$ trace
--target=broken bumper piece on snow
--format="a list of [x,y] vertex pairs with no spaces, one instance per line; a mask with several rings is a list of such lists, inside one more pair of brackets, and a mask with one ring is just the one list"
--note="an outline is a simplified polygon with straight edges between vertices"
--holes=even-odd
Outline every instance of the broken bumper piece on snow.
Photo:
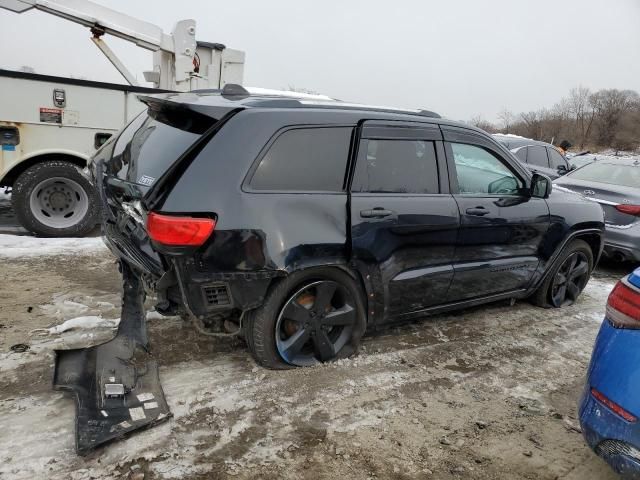
[[76,452],[83,456],[101,445],[140,429],[147,428],[165,420],[171,416],[159,379],[157,364],[148,349],[144,303],[145,296],[141,280],[126,264],[121,263],[124,288],[122,313],[117,335],[109,342],[91,348],[56,351],[54,382],[55,389],[72,391],[76,398]]

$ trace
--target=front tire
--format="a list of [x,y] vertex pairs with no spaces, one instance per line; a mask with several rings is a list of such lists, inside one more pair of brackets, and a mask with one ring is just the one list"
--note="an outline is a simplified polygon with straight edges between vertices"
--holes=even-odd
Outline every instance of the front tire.
[[23,172],[14,183],[12,193],[12,204],[19,222],[26,229],[41,236],[48,237],[70,237],[83,236],[95,227],[99,212],[99,204],[94,187],[78,166],[66,161],[51,160],[34,165]]
[[356,352],[366,327],[366,315],[361,290],[357,284],[348,274],[334,268],[320,268],[293,273],[278,283],[269,291],[262,306],[248,313],[244,321],[245,338],[252,354],[257,362],[266,368],[283,369],[299,366],[309,366],[351,356]]
[[563,250],[558,261],[543,283],[533,295],[530,301],[535,305],[546,308],[560,308],[571,305],[575,302],[588,283],[593,267],[593,254],[589,245],[584,240],[574,240]]

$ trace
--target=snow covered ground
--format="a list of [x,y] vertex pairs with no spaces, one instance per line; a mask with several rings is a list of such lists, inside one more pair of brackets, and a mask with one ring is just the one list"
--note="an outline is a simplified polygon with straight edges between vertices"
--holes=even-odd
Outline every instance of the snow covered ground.
[[[269,371],[255,366],[241,341],[204,339],[178,318],[166,319],[151,311],[148,317],[152,351],[160,363],[161,380],[174,417],[168,422],[114,443],[83,459],[74,453],[74,401],[69,395],[51,390],[53,350],[99,344],[113,337],[119,314],[120,281],[111,255],[93,239],[78,243],[73,239],[41,244],[42,239],[22,239],[41,252],[33,254],[24,242],[1,238],[11,254],[0,256],[0,303],[0,479],[126,479],[139,472],[149,479],[200,478],[286,479],[453,478],[512,479],[560,477],[567,480],[614,479],[608,468],[586,448],[576,430],[576,405],[593,342],[602,318],[606,299],[620,272],[599,271],[576,306],[561,310],[541,310],[521,301],[513,307],[502,303],[432,318],[365,338],[361,355],[324,366],[290,371]],[[22,353],[9,351],[10,345],[25,343],[30,349]]]
[[107,249],[101,237],[67,238],[40,238],[27,235],[22,235],[0,234],[0,257],[17,258],[59,255],[83,255],[99,253],[105,253]]
[[[576,407],[591,350],[611,288],[627,267],[606,267],[595,274],[577,305],[561,310],[541,310],[521,301],[514,306],[501,303],[432,318],[368,336],[358,357],[318,367],[288,371],[269,371],[256,366],[241,340],[204,339],[179,318],[166,318],[151,310],[147,314],[152,350],[160,365],[161,381],[174,417],[168,422],[112,444],[82,459],[74,453],[74,403],[71,396],[51,390],[53,351],[101,344],[114,336],[119,319],[120,281],[113,258],[99,237],[76,239],[46,239],[0,233],[0,479],[102,479],[143,478],[150,479],[217,478],[314,479],[434,478],[614,480],[608,468],[587,449],[577,429]],[[9,347],[20,343],[29,346],[25,352],[14,352]]]

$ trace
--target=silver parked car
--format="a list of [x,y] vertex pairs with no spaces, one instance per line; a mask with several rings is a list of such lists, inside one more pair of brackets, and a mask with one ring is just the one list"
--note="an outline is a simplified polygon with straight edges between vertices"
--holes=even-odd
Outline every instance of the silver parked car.
[[506,146],[516,157],[522,163],[530,170],[542,173],[554,179],[564,175],[572,169],[565,157],[559,153],[557,149],[551,144],[544,142],[509,134],[493,134],[492,136],[499,142]]
[[605,213],[605,221],[606,229],[604,254],[616,260],[640,262],[640,160],[626,159],[601,159],[596,162],[588,164],[554,181],[554,186],[571,190],[577,192],[601,205]]

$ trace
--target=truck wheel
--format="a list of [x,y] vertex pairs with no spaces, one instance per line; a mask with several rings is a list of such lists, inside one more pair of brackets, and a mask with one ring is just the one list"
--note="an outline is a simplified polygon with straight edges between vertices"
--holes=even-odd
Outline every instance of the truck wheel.
[[245,339],[256,361],[262,366],[273,369],[284,369],[299,366],[309,366],[350,356],[356,352],[366,327],[366,313],[360,288],[350,275],[331,267],[293,273],[273,287],[269,292],[262,306],[248,313],[244,322]]
[[574,240],[563,250],[558,261],[542,284],[530,299],[533,304],[545,308],[559,308],[572,305],[576,300],[588,283],[593,266],[593,254],[589,245],[584,240]]
[[12,193],[12,203],[18,219],[22,226],[37,235],[49,237],[63,237],[82,236],[94,228],[97,222],[99,205],[94,187],[78,166],[66,161],[51,160],[37,164],[24,171],[14,183]]

